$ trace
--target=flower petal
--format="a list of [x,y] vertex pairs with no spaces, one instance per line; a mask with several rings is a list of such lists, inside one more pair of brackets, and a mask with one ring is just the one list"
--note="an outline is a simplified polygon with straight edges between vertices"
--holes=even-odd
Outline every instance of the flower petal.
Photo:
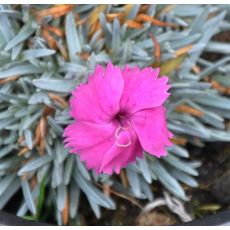
[[127,65],[122,72],[123,77],[125,83],[123,93],[120,104],[122,110],[127,110],[131,113],[134,113],[140,110],[150,108],[161,106],[165,101],[169,95],[166,91],[171,87],[167,84],[168,80],[168,77],[164,77],[158,78],[157,77],[159,73],[159,68],[157,69],[149,68],[145,68],[141,71],[138,67],[134,68],[131,68]]
[[100,123],[104,123],[108,122],[111,118],[111,116],[115,115],[119,110],[119,103],[121,98],[124,85],[124,81],[121,72],[120,68],[114,66],[109,62],[105,70],[101,66],[97,65],[95,72],[90,76],[87,84],[84,84],[76,88],[73,92],[73,96],[70,102],[71,106],[71,110],[70,114],[78,121],[86,121]]
[[112,174],[114,169],[114,171],[118,174],[120,172],[121,168],[125,167],[130,163],[134,162],[135,161],[137,157],[142,158],[143,156],[143,150],[137,137],[135,131],[132,128],[128,129],[124,129],[119,133],[119,137],[117,134],[116,136],[117,138],[115,142],[112,147],[108,150],[104,156],[103,160],[99,173],[103,173]]
[[[111,174],[114,172],[119,173],[121,168],[126,166],[130,163],[136,160],[136,157],[143,157],[142,148],[134,130],[131,127],[131,130],[124,130],[115,122],[102,125],[94,124],[86,122],[75,122],[67,127],[64,132],[65,142],[65,147],[70,147],[72,152],[80,155],[81,161],[85,161],[88,169],[95,169],[96,173],[104,173]],[[118,130],[121,128],[121,131]]]
[[86,161],[86,165],[88,169],[94,168],[98,172],[100,168],[104,155],[107,150],[111,148],[114,143],[114,139],[115,131],[117,128],[117,123],[109,123],[101,125],[85,122],[75,122],[67,127],[64,131],[65,143],[65,147],[70,147],[70,152],[75,153],[80,155],[81,161]]
[[123,90],[124,86],[124,82],[120,67],[114,66],[113,66],[111,62],[109,62],[106,67],[104,75],[102,78],[98,75],[94,75],[92,82],[97,92],[98,101],[99,101],[102,108],[107,113],[111,116],[112,116],[119,112],[120,108],[120,105],[119,105]]
[[166,121],[166,112],[164,107],[160,105],[160,107],[149,109],[145,109],[141,111],[139,111],[132,115],[130,119],[133,127],[137,135],[144,150],[148,152],[150,154],[154,155],[158,157],[165,156],[167,155],[167,151],[165,149],[166,146],[170,146],[172,145],[169,139],[173,136],[172,135],[167,128]]

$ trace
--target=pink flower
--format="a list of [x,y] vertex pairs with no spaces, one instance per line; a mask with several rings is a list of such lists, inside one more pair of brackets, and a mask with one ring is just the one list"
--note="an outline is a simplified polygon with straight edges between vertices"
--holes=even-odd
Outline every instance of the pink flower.
[[75,89],[72,93],[73,97],[70,100],[70,115],[76,120],[66,128],[64,132],[65,142],[65,147],[70,147],[70,152],[79,154],[81,161],[85,161],[88,169],[95,169],[97,173],[104,173],[111,174],[114,172],[119,173],[120,169],[135,161],[137,157],[143,158],[143,150],[157,157],[165,156],[168,154],[164,147],[172,145],[169,139],[173,135],[167,130],[166,119],[166,112],[163,104],[170,94],[166,91],[171,87],[167,83],[169,77],[163,77],[157,78],[159,73],[159,69],[145,68],[141,70],[137,67],[133,68],[127,66],[123,69],[112,65],[112,63],[109,63],[105,69],[98,65],[86,84],[82,84]]

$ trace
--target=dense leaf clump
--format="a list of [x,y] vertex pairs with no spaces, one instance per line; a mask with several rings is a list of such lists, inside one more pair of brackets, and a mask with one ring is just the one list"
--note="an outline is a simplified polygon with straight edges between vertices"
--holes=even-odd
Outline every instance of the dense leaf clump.
[[[49,211],[54,214],[58,224],[79,223],[80,215],[79,209],[81,194],[85,195],[96,216],[101,217],[100,207],[111,209],[117,208],[112,195],[107,197],[108,191],[114,191],[110,194],[122,194],[128,198],[132,197],[150,200],[154,199],[152,187],[156,186],[156,179],[174,195],[183,200],[188,200],[180,183],[193,187],[198,186],[194,176],[198,175],[196,168],[201,164],[189,160],[189,154],[185,147],[186,143],[202,147],[205,141],[230,141],[230,133],[225,124],[226,119],[230,119],[230,101],[228,97],[230,84],[229,78],[230,44],[210,40],[216,34],[230,29],[229,16],[229,6],[219,5],[212,6],[202,5],[6,5],[0,5],[0,210],[4,207],[18,191],[22,191],[23,197],[17,212],[18,216],[33,215],[29,218],[41,220]],[[158,159],[149,156],[124,170],[119,176],[95,175],[87,170],[75,155],[68,155],[68,150],[63,148],[63,128],[72,121],[68,113],[68,102],[69,96],[74,87],[84,81],[97,64],[105,65],[109,60],[119,66],[130,65],[161,67],[161,73],[170,76],[171,96],[167,104],[168,114],[168,127],[175,135],[173,139],[174,146],[168,150],[169,154],[168,158]],[[221,53],[221,59],[213,63],[201,56],[205,52]],[[42,215],[41,210],[48,206]]]

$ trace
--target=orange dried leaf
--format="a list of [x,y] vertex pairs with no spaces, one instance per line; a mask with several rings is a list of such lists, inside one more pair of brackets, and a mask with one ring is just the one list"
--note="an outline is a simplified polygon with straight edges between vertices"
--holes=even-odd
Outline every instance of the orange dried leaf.
[[34,176],[31,178],[30,185],[31,189],[33,190],[37,185],[37,178],[38,177]]
[[192,69],[195,74],[200,74],[201,71],[199,66],[195,65],[193,65]]
[[176,24],[164,22],[154,18],[151,16],[144,14],[138,14],[136,18],[136,21],[141,22],[149,22],[153,24],[154,25],[164,27],[172,27],[177,28],[178,26]]
[[25,148],[20,149],[22,150],[16,155],[21,156],[27,153],[30,149],[27,147],[23,147]]
[[140,23],[133,20],[128,20],[125,22],[127,25],[127,27],[135,29],[139,29],[143,28],[143,24]]
[[106,18],[108,22],[111,22],[116,18],[121,22],[124,16],[124,13],[122,12],[120,13],[114,13],[106,14]]
[[77,52],[76,54],[83,60],[87,61],[90,56],[91,55],[87,52]]
[[167,61],[161,64],[160,69],[160,74],[163,75],[168,75],[170,74],[177,69],[186,57],[186,54],[179,56],[175,58],[167,60]]
[[153,54],[155,58],[155,63],[153,64],[155,68],[156,67],[160,65],[160,61],[161,51],[160,45],[157,40],[155,36],[151,33],[149,33],[149,35],[152,40],[154,44],[154,54]]
[[89,38],[90,37],[95,33],[101,28],[101,23],[100,25],[99,21],[95,22],[91,27],[88,36],[89,34]]
[[157,16],[163,13],[167,13],[173,10],[176,6],[177,5],[172,5],[174,4],[170,5],[167,5],[156,13],[156,17]]
[[74,15],[75,21],[80,20],[80,15],[81,14],[77,13]]
[[47,25],[43,27],[50,32],[51,32],[56,35],[63,38],[65,34],[65,32],[59,28],[55,26]]
[[87,22],[87,18],[82,18],[84,19],[80,19],[76,21],[75,25],[77,26],[82,25],[86,22]]
[[142,13],[140,14],[138,14],[136,18],[136,21],[141,22],[152,22],[153,17]]
[[64,47],[61,43],[57,41],[56,44],[58,48],[58,49],[60,52],[65,61],[69,60],[68,59],[68,55],[66,47]]
[[105,187],[98,183],[96,183],[98,187],[103,188],[101,189],[106,189],[110,190],[108,192],[117,196],[121,198],[125,199],[129,201],[133,204],[140,208],[140,209],[144,209],[143,208],[133,197],[130,197],[124,194],[114,190],[110,187],[108,186],[109,187]]
[[193,48],[193,45],[189,44],[191,45],[188,45],[177,50],[175,54],[176,54],[176,58],[177,57],[181,55],[186,54]]
[[88,19],[88,17],[83,18],[81,19],[79,14],[77,14],[79,13],[75,14],[75,25],[78,26],[84,24]]
[[40,121],[36,127],[35,132],[35,136],[33,142],[33,147],[37,146],[40,142],[41,137],[40,126]]
[[57,18],[67,14],[67,13],[73,9],[74,5],[66,4],[59,4],[61,5],[56,5],[53,7],[46,9],[44,9],[39,11],[35,11],[36,16],[40,18],[47,17],[45,16],[51,15],[54,17],[52,18]]
[[99,18],[100,13],[105,11],[107,9],[107,5],[103,4],[99,4],[98,6],[94,8],[94,9],[90,14],[87,21],[90,27],[94,25],[93,24],[97,22]]
[[110,195],[110,189],[111,185],[107,184],[103,184],[103,191],[106,196],[110,197],[111,193]]
[[213,88],[217,90],[221,93],[229,95],[230,93],[230,88],[229,87],[225,87],[221,85],[221,84],[214,80],[212,80],[210,81]]
[[39,124],[40,137],[43,138],[45,137],[46,131],[46,120],[43,116],[42,118],[41,116]]
[[187,142],[188,140],[186,138],[182,137],[175,137],[171,138],[171,140],[174,144],[183,145],[184,146]]
[[0,84],[4,84],[9,82],[17,80],[19,77],[20,76],[13,76],[3,79],[0,80]]
[[109,19],[114,19],[120,16],[122,14],[120,13],[108,13],[107,15],[106,13],[106,18]]
[[143,13],[146,14],[148,9],[149,9],[150,5],[148,4],[142,4],[140,8],[139,13]]
[[132,4],[126,4],[124,7],[124,18],[126,18],[130,13],[134,5]]
[[25,139],[26,138],[22,135],[18,138],[17,142],[20,144],[22,144],[22,143]]
[[69,196],[67,193],[67,195],[64,208],[62,212],[62,216],[63,224],[66,225],[68,224],[69,220]]
[[125,188],[128,188],[129,187],[129,183],[126,175],[123,169],[122,171],[121,169],[120,176],[122,184]]
[[44,140],[46,133],[46,119],[43,117],[41,117],[38,125],[36,131],[34,143],[37,145],[39,142],[39,152],[40,156],[44,155],[45,151],[45,138]]
[[49,97],[53,100],[59,103],[62,107],[63,109],[64,107],[64,109],[68,107],[68,103],[62,98],[56,94],[52,93],[48,93]]
[[51,107],[45,106],[42,114],[43,117],[46,117],[50,115],[53,115],[55,111],[55,109]]
[[39,148],[39,155],[42,156],[44,155],[45,151],[45,139],[43,138],[40,139]]
[[186,113],[190,114],[194,116],[200,117],[204,115],[204,112],[203,112],[199,110],[186,105],[180,105],[176,107],[175,110],[175,111],[179,112]]
[[29,175],[29,173],[24,173],[24,175],[20,176],[20,180],[22,181],[27,180],[27,179]]
[[50,48],[55,49],[57,48],[57,44],[56,40],[52,37],[48,31],[44,29],[42,29],[42,35],[47,42]]

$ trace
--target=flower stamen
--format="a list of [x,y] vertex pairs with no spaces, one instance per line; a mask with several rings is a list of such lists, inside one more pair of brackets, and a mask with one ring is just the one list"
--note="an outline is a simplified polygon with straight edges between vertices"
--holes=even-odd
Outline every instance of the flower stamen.
[[[129,128],[124,127],[120,126],[119,126],[116,131],[115,133],[115,137],[116,139],[115,143],[118,147],[122,147],[124,148],[130,146],[132,142],[131,139],[130,134],[127,134],[126,130],[127,131],[129,132]],[[128,136],[128,142],[126,143],[119,143],[119,139],[121,138],[121,134],[124,130],[125,131],[127,135],[125,136]]]
[[117,141],[115,142],[118,147],[126,147],[130,146],[132,142],[130,141],[126,144],[119,144]]

